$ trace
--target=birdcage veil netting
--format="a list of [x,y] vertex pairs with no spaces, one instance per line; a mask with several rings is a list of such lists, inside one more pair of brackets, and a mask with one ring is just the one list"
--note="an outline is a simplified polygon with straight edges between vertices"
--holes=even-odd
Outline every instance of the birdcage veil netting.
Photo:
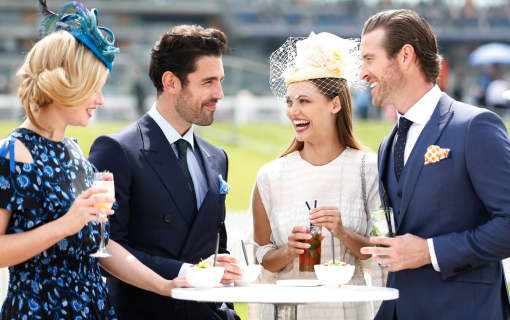
[[[289,37],[284,44],[272,53],[270,57],[270,89],[276,97],[282,100],[286,100],[288,84],[314,79],[313,83],[325,96],[336,96],[346,87],[355,88],[365,85],[359,78],[361,63],[359,51],[359,39],[344,39],[329,33],[322,33],[316,34],[312,32],[309,37]],[[330,81],[335,78],[338,81]]]

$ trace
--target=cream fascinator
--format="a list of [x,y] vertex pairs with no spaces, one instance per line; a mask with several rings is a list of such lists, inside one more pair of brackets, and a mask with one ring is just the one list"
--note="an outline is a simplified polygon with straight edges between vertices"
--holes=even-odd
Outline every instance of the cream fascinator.
[[271,54],[270,59],[270,85],[272,92],[278,97],[285,98],[288,84],[312,79],[333,78],[338,78],[346,80],[346,85],[350,87],[360,85],[359,74],[361,63],[359,52],[359,40],[349,39],[344,39],[333,34],[324,32],[317,34],[313,32],[306,38],[289,37],[283,45]]

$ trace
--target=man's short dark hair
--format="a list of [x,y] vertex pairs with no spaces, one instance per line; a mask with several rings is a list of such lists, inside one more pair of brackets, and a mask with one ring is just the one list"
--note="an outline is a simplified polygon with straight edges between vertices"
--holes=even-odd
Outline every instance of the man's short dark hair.
[[187,75],[192,72],[196,71],[196,62],[199,57],[206,56],[220,56],[226,53],[228,43],[227,36],[220,30],[213,28],[204,28],[198,25],[180,25],[172,28],[161,37],[155,44],[151,52],[151,58],[149,71],[149,75],[159,95],[163,90],[162,80],[162,76],[166,71],[170,71],[176,75],[185,87],[188,82]]
[[442,58],[438,53],[438,47],[436,35],[428,22],[417,13],[411,10],[400,9],[402,10],[390,10],[379,12],[368,19],[363,26],[362,36],[379,28],[385,30],[385,37],[383,45],[389,58],[394,58],[405,44],[409,44],[413,47],[422,70],[428,82],[436,83],[439,76],[441,66]]

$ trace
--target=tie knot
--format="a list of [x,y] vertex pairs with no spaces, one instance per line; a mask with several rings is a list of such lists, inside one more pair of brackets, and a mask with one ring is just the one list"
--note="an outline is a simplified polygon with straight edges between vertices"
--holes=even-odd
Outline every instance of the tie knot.
[[188,146],[189,146],[189,144],[186,140],[182,139],[180,139],[175,142],[177,147],[179,159],[183,159],[183,157],[185,158]]
[[412,121],[402,116],[401,116],[399,120],[398,129],[398,133],[400,134],[407,133],[410,127],[413,123]]

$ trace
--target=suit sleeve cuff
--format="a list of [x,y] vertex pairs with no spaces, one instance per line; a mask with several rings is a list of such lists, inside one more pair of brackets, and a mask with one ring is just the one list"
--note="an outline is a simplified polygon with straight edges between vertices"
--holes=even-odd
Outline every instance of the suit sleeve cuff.
[[179,271],[178,276],[179,277],[184,277],[185,270],[189,267],[193,265],[188,263],[183,263]]
[[435,271],[440,272],[440,270],[435,252],[433,240],[432,238],[428,238],[427,241],[427,243],[431,260],[432,264],[433,267]]

